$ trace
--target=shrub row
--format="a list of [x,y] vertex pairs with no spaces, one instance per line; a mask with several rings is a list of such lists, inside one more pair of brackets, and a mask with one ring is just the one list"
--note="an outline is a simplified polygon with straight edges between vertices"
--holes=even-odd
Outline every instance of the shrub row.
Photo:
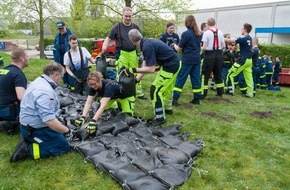
[[[274,44],[260,44],[259,47],[260,51],[260,55],[262,56],[265,54],[267,54],[273,56],[273,58],[276,58],[278,56],[279,56],[282,62],[282,67],[290,67],[290,44],[284,44],[280,45]],[[90,53],[91,51],[91,41],[89,40],[85,40],[79,39],[81,40],[78,40],[80,46],[85,47],[87,48]],[[50,44],[52,44],[54,43],[54,39],[45,39],[44,44],[45,44],[44,48],[45,47]]]

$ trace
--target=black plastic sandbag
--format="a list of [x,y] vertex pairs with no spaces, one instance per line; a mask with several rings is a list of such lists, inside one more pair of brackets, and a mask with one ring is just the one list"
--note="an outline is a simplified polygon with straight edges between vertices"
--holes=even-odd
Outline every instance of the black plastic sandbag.
[[191,173],[191,168],[189,165],[175,164],[166,164],[168,165],[164,165],[161,167],[156,169],[151,173],[150,174],[155,177],[161,181],[165,184],[167,184],[171,187],[175,187],[180,185],[184,183],[189,177]]
[[97,71],[101,73],[102,73],[104,79],[108,78],[107,77],[107,68],[106,57],[104,56],[100,56],[102,57],[96,57],[96,71]]
[[136,189],[145,190],[167,190],[171,188],[167,185],[161,182],[155,178],[151,176],[144,176],[134,181],[126,183],[121,185],[127,190],[138,190]]
[[179,134],[180,134],[180,130],[182,126],[180,124],[177,124],[170,126],[166,128],[152,129],[151,130],[154,136],[155,135],[159,137],[162,137],[170,135],[174,135],[172,136]]
[[110,175],[111,175],[110,171],[117,171],[128,166],[130,163],[130,159],[127,157],[125,156],[121,156],[116,158],[104,160],[100,160],[99,163],[104,170]]
[[90,157],[87,159],[93,162],[94,166],[99,172],[106,171],[102,166],[100,163],[106,162],[106,161],[117,158],[117,157],[121,157],[120,156],[116,151],[112,150],[105,150],[101,152],[100,153]]
[[118,81],[121,85],[128,96],[135,96],[136,94],[135,80],[135,76],[133,74],[129,74],[127,73],[123,70],[121,70],[119,74],[119,81]]
[[87,158],[95,155],[105,150],[106,150],[106,149],[102,143],[98,142],[97,138],[96,140],[90,141],[85,141],[76,146],[75,149],[79,151],[83,156],[85,158]]
[[146,174],[141,170],[135,166],[131,164],[128,164],[127,166],[118,170],[111,170],[110,173],[113,178],[121,184],[123,184],[127,182],[131,182],[137,180],[139,178],[146,176]]

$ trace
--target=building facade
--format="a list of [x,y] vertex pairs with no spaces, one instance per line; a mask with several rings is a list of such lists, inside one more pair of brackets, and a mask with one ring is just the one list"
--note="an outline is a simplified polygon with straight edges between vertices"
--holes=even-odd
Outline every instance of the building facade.
[[[268,3],[260,4],[226,7],[210,9],[205,9],[197,10],[194,15],[199,25],[202,23],[207,21],[207,19],[212,17],[216,19],[217,27],[225,33],[229,33],[234,38],[241,36],[241,30],[244,23],[248,23],[252,24],[253,28],[252,32],[250,34],[253,38],[254,36],[258,37],[260,42],[263,43],[286,44],[290,43],[290,1],[283,1],[279,2]],[[185,25],[178,25],[176,31],[179,35],[186,30]],[[176,18],[179,20],[183,20],[190,13],[181,14]]]

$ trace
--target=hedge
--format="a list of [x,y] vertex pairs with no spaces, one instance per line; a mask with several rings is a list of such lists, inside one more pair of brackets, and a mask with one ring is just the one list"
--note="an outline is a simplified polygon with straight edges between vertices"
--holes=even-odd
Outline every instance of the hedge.
[[[282,63],[282,67],[290,67],[290,44],[284,44],[280,45],[276,44],[261,44],[259,45],[260,53],[261,57],[265,54],[271,55],[274,59],[278,56],[280,57]],[[78,42],[80,46],[85,47],[86,47],[89,52],[91,52],[91,40],[85,40],[79,39]],[[44,43],[44,47],[45,47],[50,44],[52,44],[54,43],[54,39],[45,39]]]
[[271,55],[274,59],[278,56],[280,57],[282,63],[282,67],[284,68],[286,67],[290,67],[290,44],[283,44],[279,45],[275,44],[260,44],[259,47],[260,51],[260,55],[263,56],[265,54]]
[[[84,47],[85,47],[90,53],[92,48],[91,41],[92,40],[86,40],[78,39],[78,42],[79,46]],[[50,38],[45,38],[44,41],[44,47],[48,46],[46,45],[54,44],[54,39]]]

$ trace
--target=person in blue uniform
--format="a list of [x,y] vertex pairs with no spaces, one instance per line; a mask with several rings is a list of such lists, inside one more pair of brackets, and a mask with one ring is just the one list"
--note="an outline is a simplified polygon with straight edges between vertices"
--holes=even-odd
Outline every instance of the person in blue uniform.
[[2,56],[0,54],[0,67],[4,66],[4,62]]
[[281,60],[279,56],[277,56],[275,60],[276,61],[275,64],[274,68],[273,79],[274,85],[279,85],[279,74],[281,71],[282,65]]
[[272,85],[273,68],[273,65],[272,56],[267,56],[269,57],[265,59],[266,66],[265,70],[266,80],[266,84],[268,88],[271,84]]
[[236,62],[233,65],[229,70],[227,77],[227,84],[229,84],[228,89],[232,89],[232,90],[234,94],[234,77],[238,75],[239,73],[243,72],[245,80],[247,87],[247,91],[245,95],[247,97],[252,97],[254,96],[252,71],[252,39],[250,35],[248,34],[250,33],[252,29],[252,25],[247,23],[245,23],[242,28],[242,33],[243,37],[240,37],[236,39],[230,38],[231,39],[227,38],[224,40],[229,43],[233,43],[234,42],[239,45],[240,49],[240,55]]
[[173,89],[176,79],[178,73],[180,69],[180,60],[177,54],[173,49],[164,43],[159,40],[149,39],[145,39],[138,30],[134,29],[129,31],[129,38],[134,45],[139,46],[144,58],[143,65],[141,68],[130,68],[126,69],[126,72],[133,73],[138,73],[135,80],[140,81],[145,73],[154,73],[158,71],[155,79],[150,88],[150,95],[152,102],[155,114],[155,118],[149,123],[152,125],[160,125],[166,122],[165,111],[166,109],[168,113],[172,112],[172,93]]
[[267,89],[266,78],[266,58],[269,56],[266,54],[262,56],[261,62],[259,67],[260,71],[259,73],[260,77],[260,88],[264,90]]
[[15,162],[29,157],[37,159],[60,155],[67,153],[71,149],[64,135],[65,133],[69,133],[69,128],[63,125],[58,119],[60,112],[60,106],[55,89],[61,82],[64,72],[64,68],[59,63],[51,62],[44,67],[43,71],[43,75],[34,80],[29,86],[25,92],[21,103],[20,116],[20,132],[22,137],[19,141],[10,159],[11,162]]
[[20,104],[24,93],[27,86],[27,81],[22,69],[28,66],[29,62],[29,58],[25,50],[20,48],[16,47],[11,52],[12,63],[4,68],[0,69],[0,121],[4,121],[8,122],[4,130],[5,132],[12,130],[11,132],[17,132],[13,129],[18,126],[18,120]]
[[[60,64],[64,67],[64,54],[69,50],[70,50],[69,40],[68,39],[71,34],[72,36],[72,33],[70,29],[66,27],[65,23],[62,21],[60,21],[56,24],[59,31],[59,33],[55,36],[54,45],[53,55],[54,57],[54,61]],[[67,73],[65,73],[63,79],[64,87],[72,88],[73,90],[74,84],[74,78],[73,78]]]
[[185,25],[187,29],[186,31],[182,33],[180,43],[174,45],[175,50],[179,51],[182,50],[182,65],[177,77],[173,93],[173,100],[172,104],[178,106],[178,101],[182,92],[183,87],[189,75],[191,80],[192,90],[193,94],[193,98],[189,103],[196,104],[200,104],[201,88],[201,80],[200,76],[201,58],[200,54],[201,46],[200,48],[201,40],[201,34],[199,28],[193,15],[190,15],[185,18]]
[[75,123],[77,126],[81,126],[85,121],[88,115],[90,109],[94,101],[95,96],[102,97],[100,102],[100,106],[91,120],[88,125],[87,131],[92,134],[96,129],[96,122],[101,116],[105,110],[110,108],[117,101],[120,105],[123,113],[126,113],[133,116],[134,112],[135,101],[135,97],[126,93],[121,84],[114,80],[106,79],[102,79],[100,73],[96,71],[89,73],[87,79],[87,83],[90,88],[86,102],[82,113],[82,117],[76,120]]
[[160,36],[160,40],[162,41],[169,46],[172,46],[174,44],[179,44],[179,38],[178,34],[174,33],[175,27],[174,23],[172,22],[168,22],[166,26],[166,29],[165,33],[164,33]]
[[254,95],[255,97],[257,87],[259,83],[260,75],[259,76],[260,71],[260,67],[259,69],[261,59],[260,58],[260,51],[258,47],[258,37],[257,39],[256,37],[252,39],[253,45],[253,53],[252,60],[253,64],[252,68],[253,82]]

